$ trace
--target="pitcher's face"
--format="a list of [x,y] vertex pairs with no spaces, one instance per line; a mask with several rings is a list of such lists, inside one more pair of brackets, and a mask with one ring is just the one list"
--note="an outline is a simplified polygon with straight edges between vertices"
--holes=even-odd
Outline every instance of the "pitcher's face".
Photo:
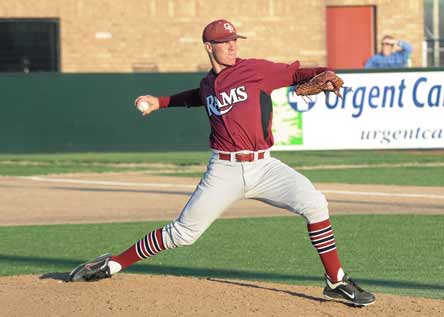
[[237,56],[237,40],[235,39],[229,41],[217,43],[207,43],[208,45],[206,47],[211,59],[211,55],[215,62],[224,68],[223,66],[231,66],[235,64]]

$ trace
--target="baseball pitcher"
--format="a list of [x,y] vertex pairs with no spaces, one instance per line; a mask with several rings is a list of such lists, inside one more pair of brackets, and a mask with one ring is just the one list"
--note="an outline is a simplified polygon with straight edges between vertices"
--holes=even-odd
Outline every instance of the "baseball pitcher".
[[325,269],[326,286],[323,293],[327,298],[344,300],[358,306],[365,306],[375,302],[375,296],[359,287],[342,269],[335,242],[326,199],[307,178],[277,159],[271,156],[270,149],[273,145],[271,92],[275,89],[292,85],[301,86],[296,92],[303,95],[332,91],[338,94],[343,82],[333,71],[326,68],[301,68],[298,61],[290,64],[276,63],[261,59],[242,59],[237,56],[237,40],[246,38],[237,33],[234,25],[226,20],[216,20],[207,25],[203,31],[202,38],[205,50],[213,67],[200,82],[200,87],[168,96],[158,97],[147,95],[138,97],[134,102],[145,117],[155,111],[175,107],[204,107],[211,126],[209,142],[212,152],[206,171],[178,218],[165,226],[151,232],[119,255],[106,254],[79,266],[70,273],[69,281],[91,281],[110,277],[138,261],[151,257],[164,250],[193,244],[228,206],[241,199],[256,199],[273,206],[286,209],[305,218],[310,239]]

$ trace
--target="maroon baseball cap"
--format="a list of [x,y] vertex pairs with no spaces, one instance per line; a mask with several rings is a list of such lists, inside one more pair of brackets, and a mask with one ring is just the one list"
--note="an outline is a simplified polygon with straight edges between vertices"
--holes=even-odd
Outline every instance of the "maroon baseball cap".
[[205,27],[203,31],[202,38],[203,42],[224,42],[232,40],[239,38],[246,39],[246,37],[237,34],[236,29],[232,23],[224,19],[220,19],[210,23]]

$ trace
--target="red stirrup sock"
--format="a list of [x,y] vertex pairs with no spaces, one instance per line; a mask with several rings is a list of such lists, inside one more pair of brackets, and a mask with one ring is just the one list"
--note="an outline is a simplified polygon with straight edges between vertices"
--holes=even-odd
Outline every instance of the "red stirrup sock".
[[[122,270],[131,265],[139,261],[153,256],[162,251],[166,249],[163,241],[162,232],[163,227],[147,234],[147,235],[121,254],[114,256],[110,259],[110,263],[111,274],[115,273]],[[113,267],[116,266],[116,267],[113,273]],[[117,265],[111,262],[117,262]],[[120,264],[120,268],[118,267]]]
[[308,224],[307,226],[311,242],[318,252],[324,267],[327,275],[331,282],[335,283],[341,280],[344,274],[342,269],[337,251],[332,227],[329,219],[321,222]]

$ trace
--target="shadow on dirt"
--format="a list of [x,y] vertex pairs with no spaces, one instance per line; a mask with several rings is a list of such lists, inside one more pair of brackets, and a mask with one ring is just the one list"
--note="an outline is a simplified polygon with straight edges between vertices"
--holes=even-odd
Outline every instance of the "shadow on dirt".
[[212,278],[207,278],[208,281],[220,283],[227,284],[235,285],[245,287],[254,288],[279,292],[306,299],[311,300],[318,302],[324,302],[328,300],[326,300],[320,297],[316,297],[297,292],[285,290],[274,288],[265,287],[250,283],[234,281],[225,280]]
[[67,282],[68,281],[69,273],[70,272],[55,272],[51,273],[48,273],[44,274],[39,277],[41,279],[50,279]]
[[[217,279],[234,279],[238,280],[263,281],[277,283],[294,284],[303,283],[323,285],[324,281],[323,276],[319,276],[288,274],[276,272],[268,272],[220,269],[208,268],[186,267],[150,264],[135,265],[124,272],[129,273],[135,273],[159,275],[186,276]],[[57,266],[62,270],[67,269],[71,269],[85,261],[85,259],[73,259],[51,258],[28,256],[6,255],[0,254],[0,266],[6,264],[18,267],[21,265],[26,266],[37,266],[41,267],[48,266],[52,267]],[[412,281],[403,281],[382,279],[362,278],[357,278],[358,282],[363,284],[367,287],[377,286],[382,287],[388,287],[400,289],[407,289],[444,291],[444,285],[439,280],[435,283],[423,283]],[[39,278],[46,279],[66,280],[68,272],[53,272],[44,274]],[[28,271],[26,274],[33,273]]]

